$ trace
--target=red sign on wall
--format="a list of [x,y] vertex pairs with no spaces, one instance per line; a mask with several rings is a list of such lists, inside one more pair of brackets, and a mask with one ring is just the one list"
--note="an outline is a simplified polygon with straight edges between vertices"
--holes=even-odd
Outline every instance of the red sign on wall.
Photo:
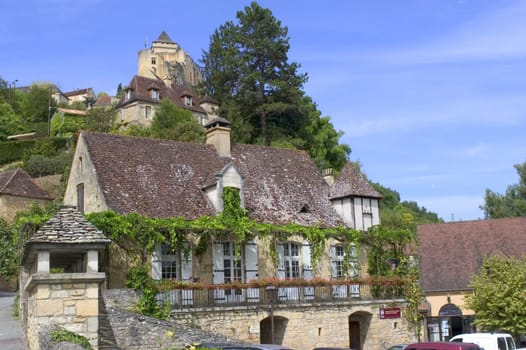
[[401,316],[401,309],[399,308],[380,308],[380,319],[387,319],[400,318]]

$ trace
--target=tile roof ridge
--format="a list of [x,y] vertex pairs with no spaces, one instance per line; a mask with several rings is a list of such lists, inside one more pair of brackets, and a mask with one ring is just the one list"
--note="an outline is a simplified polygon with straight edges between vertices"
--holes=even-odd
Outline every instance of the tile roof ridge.
[[18,170],[21,168],[16,168],[11,175],[8,180],[7,180],[2,188],[0,188],[0,193],[2,193],[8,186],[18,172]]

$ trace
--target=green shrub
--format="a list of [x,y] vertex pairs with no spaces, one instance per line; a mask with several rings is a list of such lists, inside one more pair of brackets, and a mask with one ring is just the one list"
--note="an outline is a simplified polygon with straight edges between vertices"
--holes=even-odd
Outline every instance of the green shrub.
[[0,165],[6,164],[12,162],[22,160],[25,152],[30,149],[33,148],[36,142],[35,140],[26,140],[22,141],[9,141],[0,143]]
[[71,155],[65,152],[55,156],[33,155],[26,161],[22,167],[31,177],[40,177],[49,175],[60,174],[64,173],[66,169],[70,166],[71,161]]
[[88,350],[92,350],[93,349],[87,338],[83,336],[67,330],[62,328],[59,328],[50,332],[52,340],[58,343],[63,341],[79,345]]

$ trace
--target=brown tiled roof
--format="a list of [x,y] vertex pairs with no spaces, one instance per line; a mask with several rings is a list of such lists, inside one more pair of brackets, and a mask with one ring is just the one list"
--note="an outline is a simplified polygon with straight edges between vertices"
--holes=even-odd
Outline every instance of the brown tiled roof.
[[37,199],[52,200],[53,198],[50,194],[36,183],[33,180],[24,170],[17,168],[17,169],[8,171],[0,172],[0,195],[8,195],[28,198]]
[[111,106],[112,104],[112,97],[108,95],[101,95],[97,100],[94,105],[95,106]]
[[526,217],[470,221],[418,225],[417,231],[419,244],[420,282],[422,289],[427,292],[436,291],[459,291],[468,289],[472,274],[478,273],[484,257],[491,256],[509,256],[520,257],[526,254]]
[[91,88],[86,88],[82,89],[78,89],[71,91],[62,93],[64,94],[64,96],[69,97],[74,96],[87,94],[90,92]]
[[231,151],[234,165],[244,179],[243,186],[246,206],[252,218],[260,222],[283,224],[293,222],[308,226],[335,226],[343,224],[329,202],[328,191],[328,186],[308,154],[301,151],[252,145],[234,144]]
[[382,195],[372,187],[365,177],[360,171],[357,164],[351,163],[347,163],[340,173],[333,186],[331,186],[330,193],[330,198],[339,198],[348,196],[357,197],[363,197],[382,198]]
[[[168,87],[162,80],[149,78],[136,75],[125,89],[126,90],[131,90],[131,95],[129,99],[126,99],[126,94],[122,95],[117,104],[117,108],[124,106],[138,100],[157,104],[162,98],[168,98],[178,106],[192,111],[205,114],[205,110],[200,105],[200,98],[194,94],[186,87]],[[159,92],[159,100],[154,100],[151,95],[151,90],[156,88]],[[190,107],[183,102],[183,96],[191,96],[192,100],[192,104]]]
[[87,144],[100,185],[110,209],[125,214],[135,212],[152,217],[180,216],[191,219],[214,214],[213,208],[200,190],[208,177],[218,172],[226,165],[227,161],[218,157],[215,148],[211,145],[170,141],[147,138],[131,137],[98,133],[83,132],[82,134]]
[[215,211],[201,189],[215,184],[215,176],[230,163],[235,167],[243,179],[244,202],[250,217],[260,222],[279,224],[293,222],[305,225],[320,226],[334,226],[342,223],[330,204],[328,197],[328,187],[312,161],[305,152],[252,145],[232,144],[232,158],[220,158],[212,145],[171,141],[86,132],[81,135],[86,141],[102,191],[110,208],[121,213],[135,212],[152,217],[166,217],[173,216],[194,219],[204,215],[216,215]]

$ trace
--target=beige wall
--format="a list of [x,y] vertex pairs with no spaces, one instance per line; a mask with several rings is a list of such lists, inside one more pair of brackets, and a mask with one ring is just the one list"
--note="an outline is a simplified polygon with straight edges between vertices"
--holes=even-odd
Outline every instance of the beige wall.
[[17,212],[28,209],[32,204],[36,204],[40,206],[44,206],[50,203],[52,200],[35,199],[15,196],[5,195],[0,195],[0,217],[4,218],[8,223],[12,222]]
[[[57,326],[86,337],[94,349],[98,349],[99,284],[104,280],[104,274],[97,273],[93,279],[86,279],[80,274],[52,274],[40,279],[31,279],[26,289],[27,301],[27,323],[26,334],[30,350],[40,350],[39,333],[43,327],[52,326]],[[99,280],[97,282],[91,280]]]
[[[349,327],[349,320],[360,321],[360,334],[362,349],[369,350],[384,350],[394,344],[415,342],[416,338],[408,328],[407,322],[403,316],[404,309],[402,307],[402,317],[394,319],[379,319],[379,309],[385,304],[363,303],[339,303],[308,306],[289,305],[273,308],[276,332],[283,332],[283,344],[298,349],[311,349],[318,346],[349,347],[350,342]],[[186,312],[174,314],[176,321],[199,327],[204,330],[255,343],[259,343],[261,332],[261,322],[270,317],[270,309],[266,310],[256,309],[252,310],[226,309],[220,310],[194,310],[190,313]],[[286,325],[279,323],[279,319],[286,320]]]
[[82,183],[84,184],[84,208],[86,213],[109,210],[99,185],[92,161],[91,160],[87,151],[85,142],[82,136],[81,136],[78,141],[75,157],[72,162],[72,166],[64,198],[64,204],[67,205],[77,206],[77,186]]
[[431,307],[431,313],[427,316],[437,317],[441,307],[446,304],[451,303],[457,306],[461,310],[463,315],[474,315],[474,311],[464,306],[464,301],[465,293],[457,292],[450,293],[430,295],[427,295],[426,298],[429,303]]

